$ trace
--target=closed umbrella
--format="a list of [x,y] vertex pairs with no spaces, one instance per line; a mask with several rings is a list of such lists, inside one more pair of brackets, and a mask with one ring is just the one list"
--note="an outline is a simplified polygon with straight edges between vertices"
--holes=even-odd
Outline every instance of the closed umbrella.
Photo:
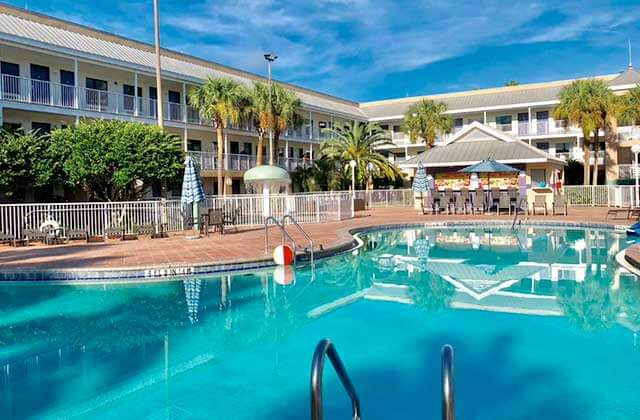
[[199,203],[205,201],[205,195],[201,180],[195,163],[191,156],[187,156],[184,163],[185,167],[183,180],[181,202],[184,204],[192,204],[193,208],[193,213],[194,227],[198,232],[200,227],[199,214]]
[[414,179],[412,188],[415,193],[419,193],[421,197],[427,190],[427,179],[426,172],[423,165],[421,161],[419,161]]

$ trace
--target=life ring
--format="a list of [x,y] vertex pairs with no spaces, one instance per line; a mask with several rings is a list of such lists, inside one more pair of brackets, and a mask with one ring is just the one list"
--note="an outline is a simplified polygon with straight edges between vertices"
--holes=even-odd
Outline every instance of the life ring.
[[276,264],[282,266],[291,265],[294,260],[294,251],[290,246],[286,245],[278,245],[274,250],[273,255],[273,259]]
[[279,266],[274,269],[274,280],[278,285],[286,286],[295,283],[296,278],[294,269],[290,266]]

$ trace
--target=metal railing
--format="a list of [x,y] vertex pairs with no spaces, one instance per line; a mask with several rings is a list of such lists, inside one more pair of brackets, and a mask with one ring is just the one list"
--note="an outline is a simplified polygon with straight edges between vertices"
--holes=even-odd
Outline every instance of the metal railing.
[[443,346],[441,353],[441,374],[442,396],[442,420],[455,420],[455,415],[454,404],[455,400],[454,395],[454,354],[452,346],[447,344],[448,345]]
[[[234,171],[245,171],[255,167],[257,163],[255,155],[226,153],[223,156],[224,169]],[[217,152],[189,151],[188,153],[194,160],[201,170],[214,170],[218,168],[217,163]],[[277,165],[291,172],[300,167],[308,167],[313,165],[313,160],[309,159],[289,158],[280,157]],[[265,161],[267,163],[268,157]]]
[[287,221],[294,225],[301,234],[307,239],[309,246],[310,262],[313,267],[314,263],[314,246],[312,238],[308,234],[291,215],[287,214],[282,218],[281,225],[284,230]]
[[634,186],[630,185],[593,185],[591,186],[564,186],[562,189],[566,203],[573,206],[600,206],[617,207],[634,206]]
[[281,233],[281,245],[284,246],[286,242],[285,239],[288,239],[291,243],[293,247],[293,260],[295,265],[297,261],[297,246],[295,240],[291,237],[282,224],[278,221],[276,217],[270,216],[265,219],[264,225],[265,241],[265,255],[268,255],[270,249],[269,244],[269,227],[270,221],[274,225],[278,227]]
[[331,341],[327,339],[323,339],[317,345],[313,356],[311,374],[311,420],[323,420],[323,403],[322,399],[323,385],[323,373],[325,356],[329,359],[351,402],[352,408],[352,420],[361,420],[361,415],[360,402],[357,393],[339,356],[335,347]]

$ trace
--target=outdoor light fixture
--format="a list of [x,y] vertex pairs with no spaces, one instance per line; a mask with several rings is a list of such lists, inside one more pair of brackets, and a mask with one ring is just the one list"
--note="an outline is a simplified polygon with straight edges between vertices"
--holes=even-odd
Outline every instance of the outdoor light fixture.
[[[271,53],[265,53],[264,57],[267,62],[268,66],[268,80],[269,102],[270,106],[272,102],[271,99],[271,93],[272,89],[271,84],[272,84],[271,69],[271,63],[275,61],[279,57]],[[275,164],[274,157],[273,130],[270,126],[269,131],[269,163],[272,167]]]
[[633,169],[635,181],[635,187],[634,194],[635,204],[637,208],[640,204],[639,202],[640,198],[640,188],[638,168],[638,156],[640,153],[640,144],[636,144],[631,147],[631,151],[634,155],[634,164]]
[[352,193],[355,193],[355,168],[357,164],[357,162],[356,161],[352,159],[349,163],[350,168],[351,166],[352,184]]

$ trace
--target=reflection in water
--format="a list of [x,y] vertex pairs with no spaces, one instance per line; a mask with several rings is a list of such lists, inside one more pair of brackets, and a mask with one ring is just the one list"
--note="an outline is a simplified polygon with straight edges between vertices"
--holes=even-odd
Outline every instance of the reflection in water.
[[[618,267],[612,257],[629,244],[625,236],[603,231],[529,228],[516,230],[492,229],[423,228],[362,234],[364,245],[357,255],[345,254],[319,263],[313,273],[309,269],[266,271],[213,278],[196,278],[155,284],[66,286],[38,284],[0,285],[0,393],[0,418],[92,416],[108,408],[125,410],[128,415],[150,415],[152,406],[167,413],[188,412],[197,418],[195,407],[182,403],[199,383],[209,387],[214,370],[220,376],[226,371],[218,365],[255,363],[242,358],[259,349],[261,375],[290,384],[291,355],[284,357],[286,347],[317,339],[317,321],[335,322],[329,334],[361,316],[364,328],[369,328],[367,309],[377,301],[393,302],[420,309],[414,316],[424,324],[435,314],[471,313],[467,309],[533,316],[567,316],[573,329],[584,331],[605,331],[619,325],[635,334],[640,324],[640,294],[636,278]],[[233,386],[244,389],[258,379],[236,378]],[[349,309],[358,307],[365,310],[354,313]],[[306,361],[307,354],[294,355]]]

